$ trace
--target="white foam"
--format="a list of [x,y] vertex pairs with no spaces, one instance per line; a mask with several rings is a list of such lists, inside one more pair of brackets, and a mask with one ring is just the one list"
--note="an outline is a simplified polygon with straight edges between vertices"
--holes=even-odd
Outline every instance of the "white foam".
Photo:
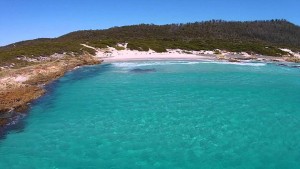
[[219,61],[221,62],[215,61],[148,61],[144,62],[120,62],[112,63],[113,66],[123,68],[130,68],[147,66],[160,65],[167,65],[182,64],[186,65],[195,64],[205,63],[222,64],[226,64],[244,66],[253,66],[255,67],[266,66],[266,63],[258,63],[240,62],[225,62]]
[[237,65],[242,66],[256,66],[254,67],[266,66],[266,63],[256,63],[242,62],[206,62],[204,63],[208,63],[223,64]]
[[202,62],[192,61],[154,61],[156,62],[150,61],[152,62],[149,61],[145,62],[122,62],[112,63],[113,66],[122,68],[126,68],[141,67],[145,66],[160,65],[166,65],[183,64],[198,64]]

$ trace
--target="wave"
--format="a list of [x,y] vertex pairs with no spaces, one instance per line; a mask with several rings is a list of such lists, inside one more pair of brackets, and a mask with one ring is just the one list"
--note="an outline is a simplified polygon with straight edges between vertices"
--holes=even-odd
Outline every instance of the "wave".
[[114,67],[125,68],[131,68],[147,66],[168,65],[176,65],[181,64],[186,65],[199,64],[203,63],[220,64],[226,64],[244,66],[254,66],[256,67],[260,66],[264,66],[267,64],[265,63],[260,63],[242,62],[234,62],[210,61],[142,61],[144,62],[138,61],[140,62],[125,62],[111,63]]
[[127,68],[140,67],[145,66],[162,65],[166,65],[183,64],[198,64],[202,62],[192,61],[154,61],[156,62],[151,61],[147,61],[145,62],[124,62],[112,63],[112,65],[116,67]]
[[254,67],[266,66],[266,63],[258,63],[244,62],[218,62],[212,61],[214,62],[201,62],[203,63],[207,63],[222,64],[236,65],[243,66],[256,66]]

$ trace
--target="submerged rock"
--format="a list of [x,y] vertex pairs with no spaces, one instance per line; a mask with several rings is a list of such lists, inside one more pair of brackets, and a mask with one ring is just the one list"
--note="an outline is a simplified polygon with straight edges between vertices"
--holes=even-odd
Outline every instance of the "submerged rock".
[[153,69],[145,69],[138,68],[130,70],[130,72],[135,73],[145,73],[156,72],[156,69],[152,68]]
[[300,68],[300,65],[294,65],[279,63],[281,64],[276,64],[279,66],[285,67],[296,68]]
[[13,116],[13,112],[4,112],[6,113],[1,113],[0,115],[0,119],[4,119],[11,118]]
[[292,65],[294,66],[290,66],[293,68],[300,68],[300,65]]

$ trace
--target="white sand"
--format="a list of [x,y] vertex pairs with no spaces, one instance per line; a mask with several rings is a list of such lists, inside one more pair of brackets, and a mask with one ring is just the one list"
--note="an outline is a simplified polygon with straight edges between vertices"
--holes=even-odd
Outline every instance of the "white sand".
[[85,44],[81,44],[83,46],[91,49],[98,50],[96,48]]
[[300,58],[300,53],[296,53],[289,49],[285,49],[281,48],[279,49],[290,54],[295,57]]
[[[94,56],[101,59],[105,62],[121,62],[132,61],[155,60],[207,60],[211,61],[222,60],[229,60],[236,57],[235,55],[246,58],[252,57],[258,60],[260,59],[256,56],[250,55],[245,52],[237,53],[220,50],[217,50],[221,53],[217,56],[214,51],[187,51],[179,49],[168,49],[167,52],[162,53],[158,53],[152,50],[147,51],[143,51],[131,50],[127,49],[127,44],[116,44],[120,47],[124,47],[126,50],[116,50],[115,48],[107,46],[107,49],[101,49],[91,46],[84,44],[81,45],[96,50],[96,55]],[[286,60],[276,58],[261,56],[261,57],[265,58],[261,61],[272,61],[276,60],[284,62]],[[300,58],[300,53],[295,53],[288,49],[280,49],[289,53],[293,56]]]
[[114,51],[111,53],[111,57],[108,57],[104,58],[104,61],[107,62],[129,61],[140,60],[208,60],[213,59],[213,57],[207,56],[203,56],[195,54],[193,54],[179,53],[174,50],[167,52],[163,53],[159,53],[152,51],[147,52],[135,51],[127,50],[124,50],[120,51]]
[[[107,47],[107,49],[98,49],[94,47],[84,44],[81,45],[96,50],[96,56],[94,57],[98,57],[104,60],[104,62],[117,62],[128,61],[149,60],[216,60],[216,56],[204,56],[204,54],[208,54],[212,55],[214,51],[190,51],[186,52],[182,50],[178,49],[170,49],[163,53],[158,53],[152,50],[147,51],[141,51],[125,49],[126,50],[119,50],[119,51],[114,48],[110,47]],[[126,48],[128,44],[118,44],[118,46]]]
[[19,82],[24,82],[28,80],[28,77],[20,75],[16,77],[15,76],[14,81]]

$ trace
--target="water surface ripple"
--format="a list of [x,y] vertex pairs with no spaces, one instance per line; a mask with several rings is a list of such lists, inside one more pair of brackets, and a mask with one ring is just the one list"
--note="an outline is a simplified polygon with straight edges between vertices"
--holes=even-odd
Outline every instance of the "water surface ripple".
[[34,104],[27,117],[22,122],[22,130],[11,130],[5,139],[0,140],[0,169],[20,169],[100,169],[133,169],[137,168],[150,169],[164,169],[233,168],[260,169],[277,168],[300,168],[300,69],[291,68],[259,63],[237,64],[205,63],[190,61],[154,61],[150,62],[133,62],[115,63],[81,68],[69,73],[55,83],[55,88],[49,93]]

